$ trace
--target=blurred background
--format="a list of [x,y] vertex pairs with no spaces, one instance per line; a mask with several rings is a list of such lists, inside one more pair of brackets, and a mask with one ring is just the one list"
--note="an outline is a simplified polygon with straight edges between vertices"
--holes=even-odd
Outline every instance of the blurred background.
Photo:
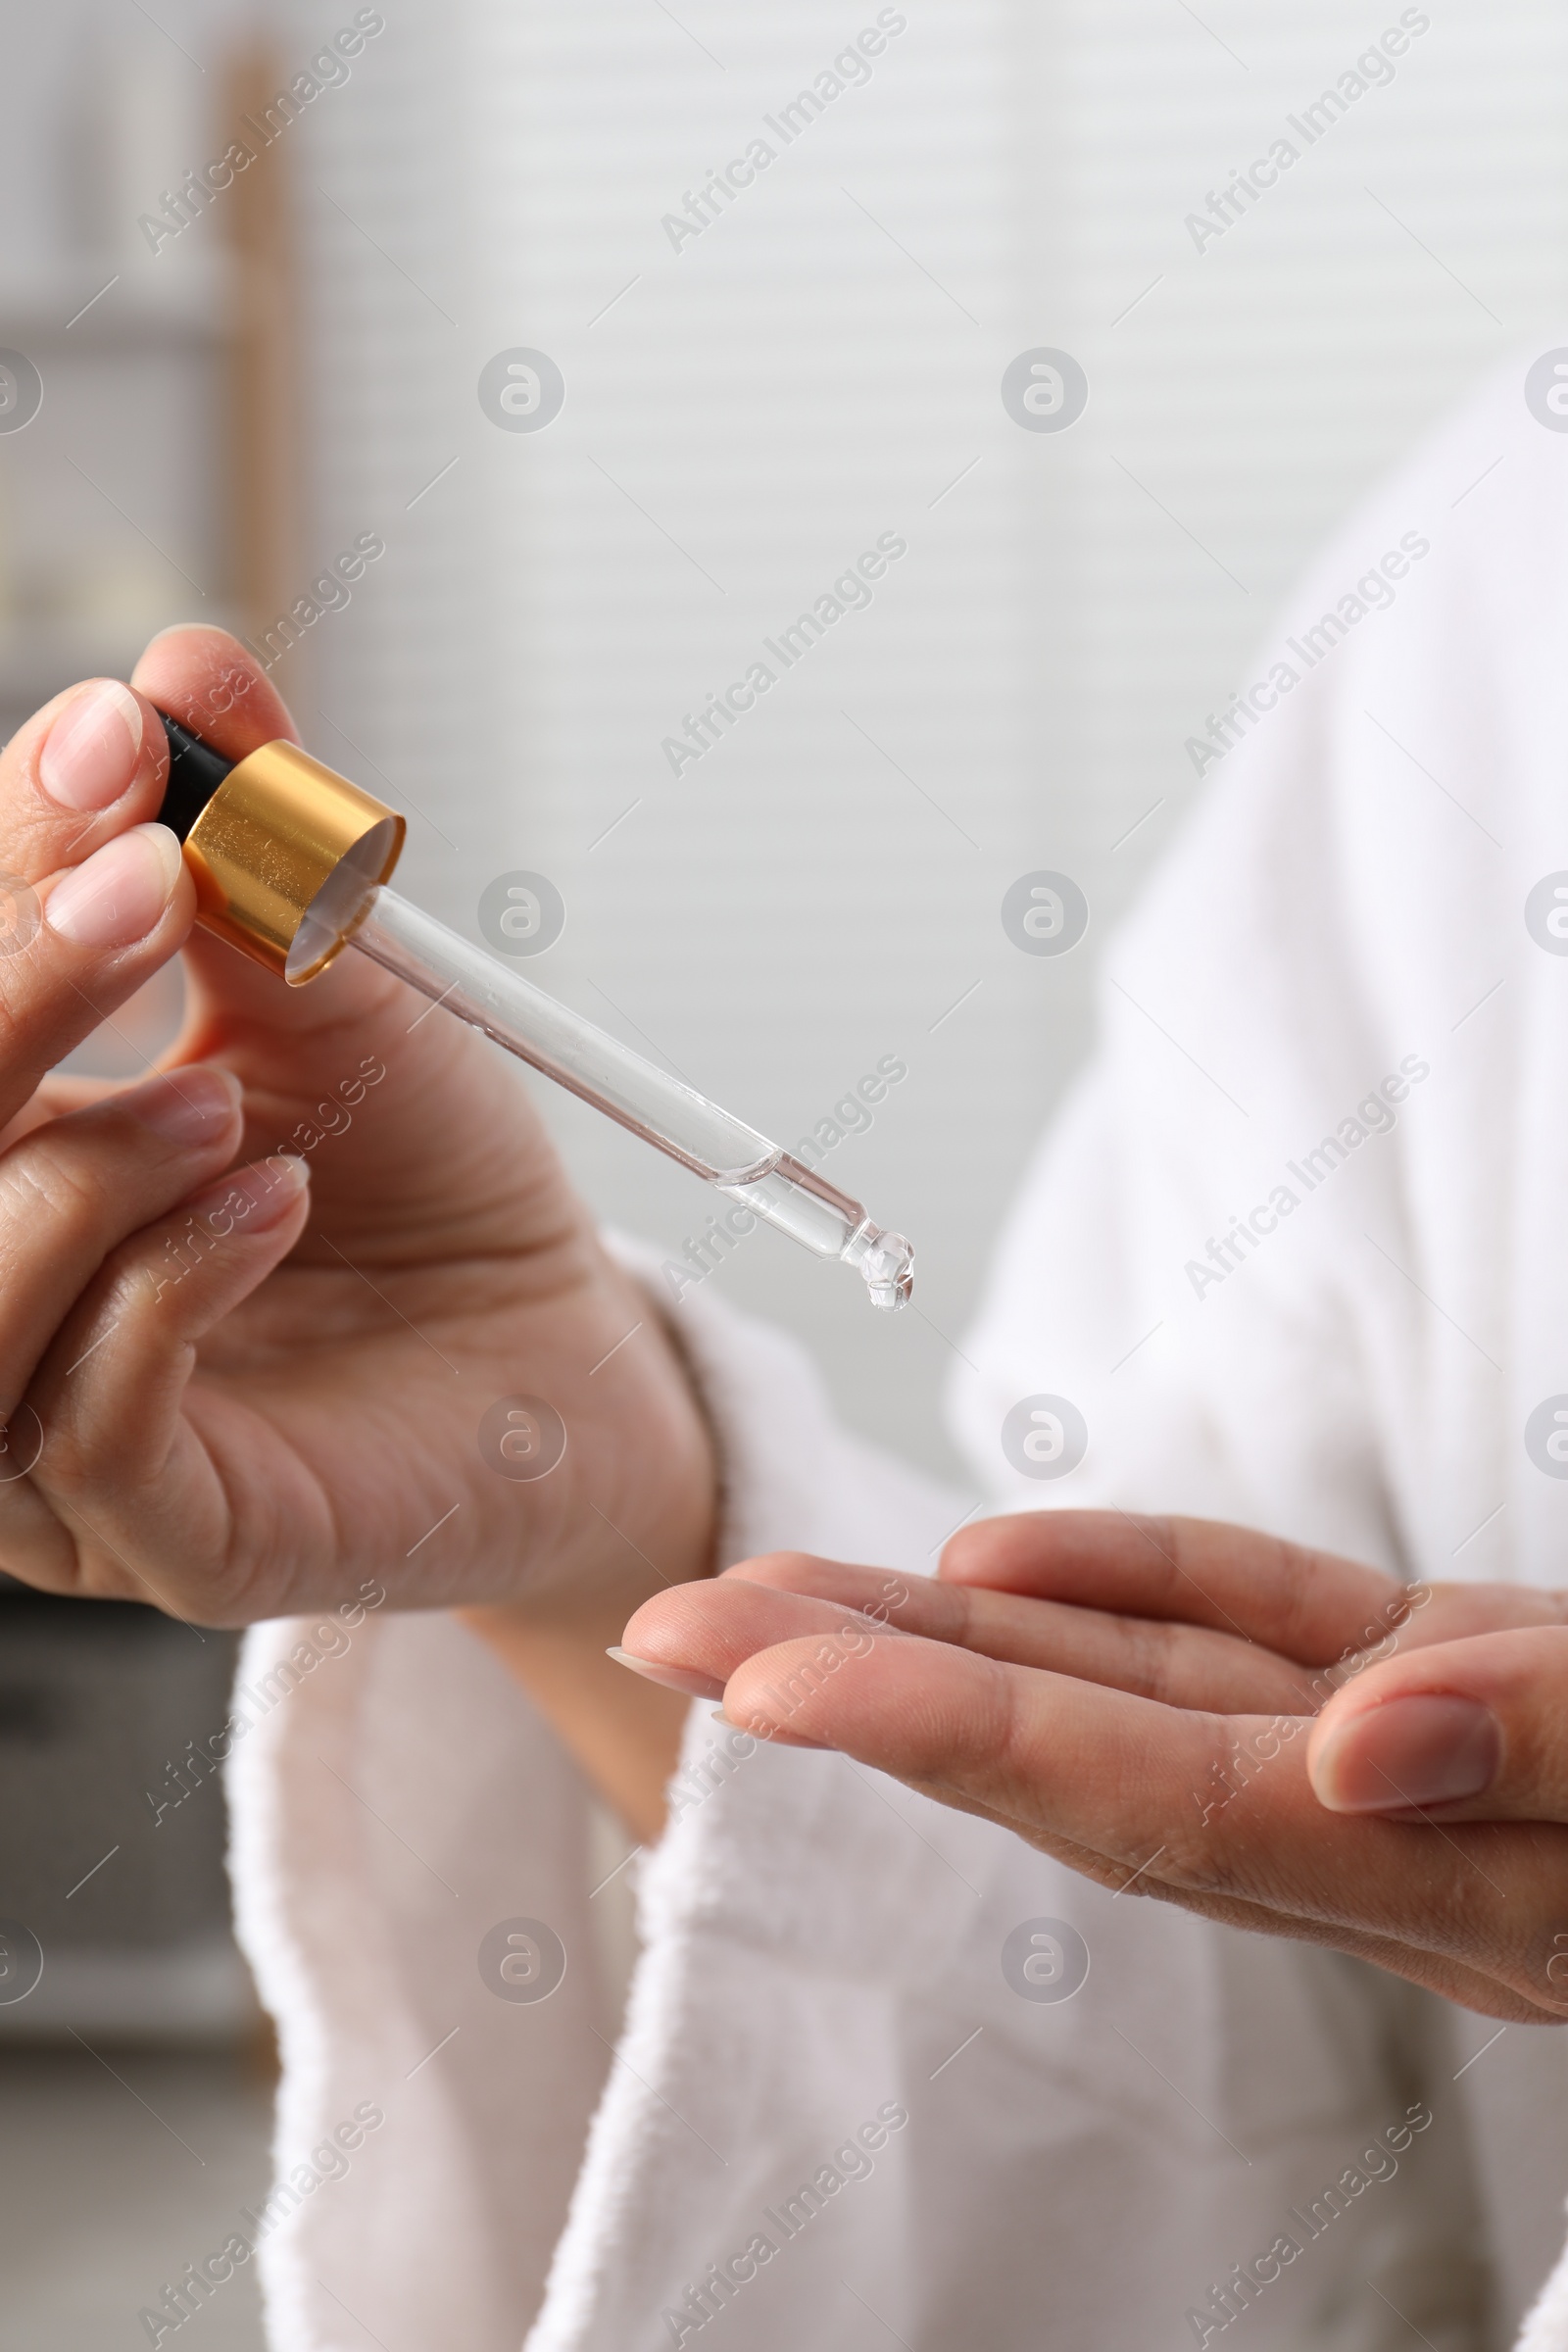
[[[315,752],[408,812],[407,889],[474,938],[485,886],[521,869],[553,881],[567,919],[529,974],[787,1146],[815,1134],[824,1174],[918,1244],[917,1304],[896,1320],[869,1314],[855,1281],[760,1233],[709,1279],[809,1345],[847,1418],[917,1461],[961,1478],[940,1404],[999,1217],[1031,1147],[1093,1043],[1092,978],[1104,938],[1201,788],[1189,744],[1252,677],[1277,598],[1361,492],[1480,376],[1568,338],[1568,17],[1543,0],[1330,1],[1289,14],[1246,0],[911,0],[898,7],[646,0],[249,8],[207,0],[57,0],[8,23],[0,89],[0,728],[84,673],[126,673],[147,634],[179,618],[221,621],[262,651]],[[221,2238],[266,2180],[268,2050],[225,1923],[220,1792],[205,1784],[160,1819],[149,1797],[220,1720],[232,1644],[131,1609],[92,1610],[11,1595],[0,1601],[0,1915],[38,1936],[48,1965],[25,2000],[0,2000],[0,2255],[8,2280],[0,2352],[143,2343],[138,2310]],[[710,1207],[700,1186],[569,1099],[541,1090],[575,1173],[605,1216],[678,1260]],[[880,538],[906,551],[734,727],[692,759],[669,751],[707,707]],[[1001,920],[1008,887],[1041,869],[1072,877],[1091,915],[1069,954],[1022,954]],[[78,1058],[128,1075],[178,1016],[173,972]],[[1224,193],[1342,75],[1363,83],[1255,203]],[[211,2347],[260,2342],[245,2273],[191,2323]],[[1003,395],[1041,351],[1087,405]],[[906,1070],[854,1132],[833,1106],[890,1058]],[[1405,43],[1374,76],[1355,63],[1391,27]],[[833,65],[866,26],[883,35],[863,69]]]

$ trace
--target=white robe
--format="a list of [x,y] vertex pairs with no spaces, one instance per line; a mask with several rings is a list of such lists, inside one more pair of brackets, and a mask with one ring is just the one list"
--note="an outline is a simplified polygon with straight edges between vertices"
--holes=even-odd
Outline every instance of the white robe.
[[[453,2345],[489,2352],[646,2352],[674,2343],[837,2352],[903,2340],[914,2352],[1146,2352],[1239,2333],[1254,2351],[1396,2352],[1419,2333],[1440,2352],[1503,2347],[1553,2259],[1568,2178],[1568,2083],[1560,2030],[1494,2027],[1339,1955],[1243,1935],[1084,1884],[1012,1838],[827,1754],[759,1751],[679,1781],[673,1826],[640,1872],[642,1948],[622,2032],[599,1974],[583,1784],[502,1668],[448,1618],[373,1614],[235,1749],[233,1856],[241,1935],[281,2034],[280,2178],[367,2101],[386,2120],[267,2237],[260,2256],[279,2352]],[[1500,1576],[1563,1584],[1568,1490],[1525,1454],[1526,1415],[1568,1385],[1568,964],[1526,934],[1526,893],[1568,861],[1568,443],[1526,411],[1522,361],[1434,438],[1327,551],[1250,675],[1284,660],[1301,675],[1220,765],[1200,815],[1106,956],[1099,1053],[1029,1176],[1005,1231],[954,1411],[984,1488],[1008,1508],[1111,1501],[1232,1516],[1428,1578]],[[800,1350],[698,1292],[681,1314],[727,1457],[726,1558],[787,1544],[925,1573],[964,1505],[837,1427]],[[1042,1393],[1069,1396],[1089,1424],[1086,1459],[1054,1484],[1009,1471],[998,1434],[1010,1407]],[[496,1998],[476,1962],[487,1930],[517,1916],[547,1921],[568,1953],[561,1988],[537,2005]],[[1022,1999],[1002,1973],[1004,1939],[1035,1919],[1067,1921],[1089,1946],[1089,1979],[1062,2003]],[[1409,538],[1393,604],[1368,611],[1312,665],[1287,648]],[[1355,1142],[1343,1124],[1401,1062],[1422,1063],[1390,1129]],[[1218,1278],[1207,1250],[1283,1185],[1298,1200]],[[1568,2278],[1525,2330],[1527,2352],[1568,2352]],[[256,1628],[240,1671],[252,1683],[302,1630]],[[688,1725],[688,1767],[723,1743],[702,1705]],[[1367,2157],[1411,2111],[1432,2119],[1397,2154]]]

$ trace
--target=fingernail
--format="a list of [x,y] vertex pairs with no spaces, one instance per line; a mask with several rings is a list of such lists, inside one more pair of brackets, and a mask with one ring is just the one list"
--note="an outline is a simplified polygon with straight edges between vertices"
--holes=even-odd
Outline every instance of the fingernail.
[[155,929],[167,908],[183,862],[179,841],[169,828],[155,823],[138,826],[95,851],[84,862],[53,887],[45,909],[50,928],[76,946],[100,950],[127,948]]
[[1424,1807],[1481,1795],[1495,1778],[1501,1755],[1501,1728],[1489,1708],[1467,1698],[1444,1695],[1412,1695],[1394,1699],[1353,1716],[1312,1758],[1311,1779],[1318,1799],[1330,1810],[1358,1813]]
[[309,1163],[295,1154],[278,1154],[242,1170],[201,1193],[188,1205],[186,1213],[203,1221],[220,1240],[234,1233],[255,1234],[267,1231],[284,1220],[310,1184]]
[[215,1140],[232,1124],[241,1097],[239,1082],[231,1073],[209,1065],[195,1065],[155,1078],[119,1097],[112,1105],[173,1146],[192,1151]]
[[683,1694],[699,1698],[721,1698],[724,1685],[710,1676],[673,1667],[654,1664],[634,1656],[619,1646],[610,1646],[605,1653],[618,1664],[654,1683]]
[[52,725],[40,756],[38,773],[44,791],[59,805],[81,812],[105,809],[126,790],[132,780],[144,734],[141,707],[127,688],[117,681],[103,681],[73,699]]

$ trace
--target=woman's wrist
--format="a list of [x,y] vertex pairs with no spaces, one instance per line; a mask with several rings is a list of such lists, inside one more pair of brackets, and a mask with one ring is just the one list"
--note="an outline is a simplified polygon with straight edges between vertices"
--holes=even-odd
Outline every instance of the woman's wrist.
[[599,1430],[606,1477],[597,1479],[598,1462],[577,1457],[572,1488],[582,1517],[570,1574],[515,1600],[459,1610],[460,1619],[490,1647],[545,1716],[600,1794],[643,1843],[657,1839],[664,1823],[664,1787],[675,1766],[688,1701],[625,1674],[607,1655],[632,1613],[659,1591],[710,1577],[716,1571],[722,1482],[720,1451],[699,1382],[683,1344],[659,1302],[614,1268],[657,1358],[639,1365],[645,1407],[627,1406],[637,1437],[612,1419]]

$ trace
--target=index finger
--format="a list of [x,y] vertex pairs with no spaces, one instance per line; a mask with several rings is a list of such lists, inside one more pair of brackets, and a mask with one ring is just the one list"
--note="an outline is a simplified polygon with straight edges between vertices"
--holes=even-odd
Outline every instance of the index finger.
[[175,835],[158,821],[168,762],[164,732],[154,708],[116,679],[97,679],[67,691],[24,723],[0,754],[0,1130],[10,1124],[41,1079],[182,944],[195,910],[194,893]]
[[[156,706],[234,761],[275,740],[299,744],[300,735],[288,709],[255,656],[227,632],[207,624],[180,624],[152,638],[132,671],[132,685]],[[282,988],[274,977],[229,946],[197,929],[186,947],[185,967],[189,988],[185,1030],[172,1058],[207,1050],[212,1016],[254,1018],[270,1033],[284,1031],[297,1038],[315,1029],[360,1019],[394,995],[384,976],[356,956],[338,957],[330,973],[307,989]]]
[[160,632],[147,644],[132,672],[131,684],[164,711],[209,742],[227,759],[237,760],[266,744],[276,740],[300,741],[289,710],[253,655],[227,632],[208,624],[179,624]]
[[1149,1618],[1180,1621],[1257,1642],[1302,1664],[1316,1666],[1344,1660],[1383,1642],[1404,1622],[1425,1588],[1408,1587],[1378,1569],[1245,1528],[1180,1516],[1135,1516],[1119,1511],[1047,1511],[1016,1514],[970,1525],[949,1541],[938,1568],[942,1579]]
[[798,1553],[779,1553],[740,1563],[695,1591],[692,1609],[682,1611],[672,1594],[659,1594],[647,1605],[638,1630],[661,1645],[652,1653],[680,1663],[699,1635],[712,1649],[701,1661],[708,1673],[726,1672],[753,1648],[817,1622],[814,1617],[795,1625],[781,1614],[778,1631],[756,1637],[750,1612],[735,1608],[736,1587],[768,1588],[779,1596],[809,1596],[813,1609],[832,1602],[841,1617],[847,1607],[873,1624],[949,1642],[995,1658],[1109,1685],[1173,1705],[1226,1712],[1312,1712],[1324,1697],[1299,1667],[1262,1646],[1198,1627],[921,1577],[901,1578],[888,1572]]

